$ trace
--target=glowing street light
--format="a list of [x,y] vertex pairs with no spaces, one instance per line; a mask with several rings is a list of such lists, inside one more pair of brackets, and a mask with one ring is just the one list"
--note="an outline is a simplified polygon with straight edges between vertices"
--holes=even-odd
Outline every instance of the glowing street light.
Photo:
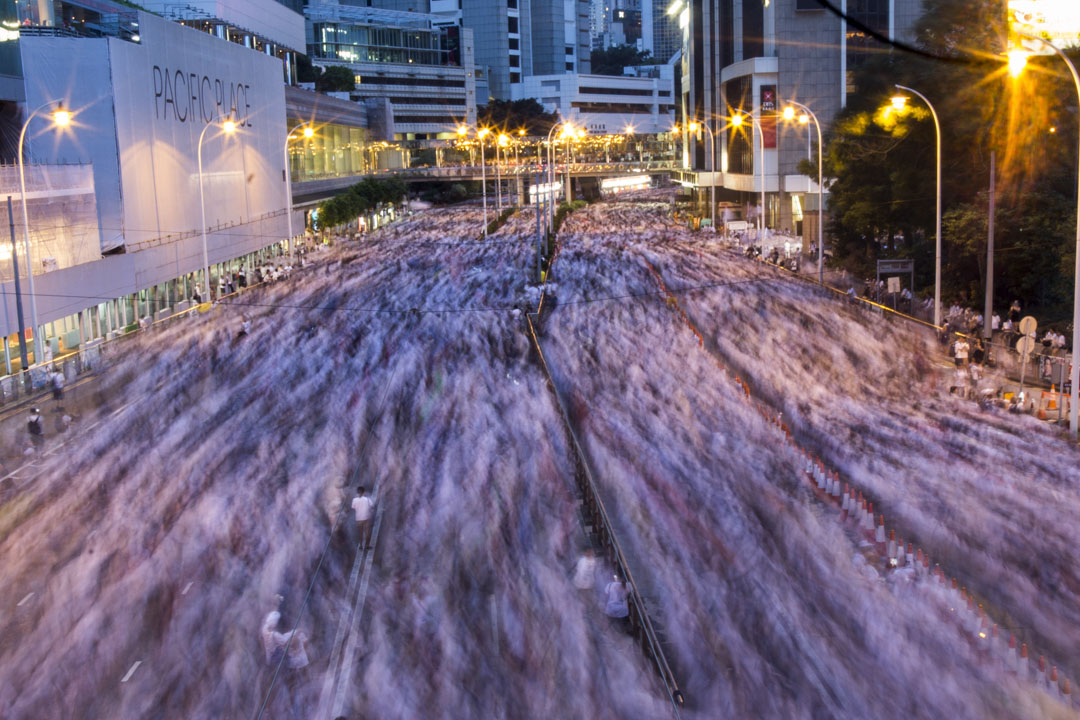
[[[216,125],[208,122],[200,133],[197,150],[201,219],[203,259],[204,263],[204,280],[206,284],[206,298],[212,298],[211,281],[209,270],[208,249],[206,229],[205,204],[202,158],[202,145],[207,130]],[[221,125],[222,134],[233,134],[236,130],[236,124],[230,119],[226,119]]]
[[1016,47],[1007,52],[1007,59],[1008,71],[1011,77],[1018,78],[1022,75],[1027,65],[1031,52],[1021,47]]
[[[284,145],[284,155],[287,197],[287,205],[286,210],[288,234],[289,254],[291,258],[294,254],[294,232],[292,218],[293,201],[289,157],[289,142],[297,136],[293,135],[298,129],[306,140],[314,137],[314,129],[310,122],[306,121],[298,124],[292,131],[287,134]],[[223,123],[223,130],[227,133],[235,132],[235,124],[230,120]]]
[[741,127],[748,119],[753,128],[758,130],[761,142],[760,146],[761,154],[761,205],[758,219],[759,223],[759,243],[764,240],[765,226],[765,195],[766,191],[765,160],[765,144],[763,128],[760,127],[760,123],[752,114],[739,110],[731,117],[730,122],[732,126],[737,128]]
[[[1072,359],[1070,375],[1071,390],[1070,395],[1070,431],[1075,441],[1080,427],[1080,363],[1077,356],[1080,351],[1080,186],[1077,192],[1076,250],[1074,273],[1074,296],[1072,350]],[[1079,99],[1080,97],[1080,76],[1071,60],[1062,50],[1052,43],[1039,36],[1020,31],[1018,31],[1021,36],[1040,42],[1059,56],[1068,66]],[[1014,66],[1013,57],[1021,48],[1009,52],[1009,68],[1012,73]]]
[[[935,279],[934,302],[934,325],[939,328],[941,324],[941,263],[942,243],[941,236],[942,214],[941,185],[942,147],[940,124],[934,107],[924,95],[910,88],[896,84],[897,89],[909,92],[919,97],[929,108],[934,122],[936,137],[936,205],[935,228]],[[907,99],[904,95],[896,95],[891,100],[893,108],[900,112],[906,107]]]
[[[36,303],[36,295],[34,290],[33,263],[31,256],[23,152],[24,142],[27,129],[32,119],[48,106],[57,105],[51,114],[54,126],[61,128],[69,126],[73,115],[64,108],[62,101],[51,100],[38,107],[28,114],[20,132],[17,155],[19,169],[21,201],[23,218],[25,252],[27,264],[28,282],[31,304],[31,318],[33,326],[34,354],[35,365],[41,363],[42,359],[41,335],[38,325],[38,317]],[[21,342],[25,343],[25,338],[21,338]]]
[[791,100],[789,105],[784,108],[783,116],[787,121],[795,118],[795,108],[800,108],[803,112],[799,117],[799,122],[806,125],[812,117],[817,132],[818,140],[818,258],[819,283],[823,283],[823,269],[824,247],[823,222],[824,209],[823,196],[823,178],[822,135],[820,125],[815,115],[807,106]]

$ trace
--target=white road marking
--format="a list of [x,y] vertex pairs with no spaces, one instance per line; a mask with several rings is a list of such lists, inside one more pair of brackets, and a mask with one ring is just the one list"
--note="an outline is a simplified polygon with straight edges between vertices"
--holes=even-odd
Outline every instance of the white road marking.
[[128,671],[122,679],[120,683],[126,683],[134,673],[139,666],[140,666],[142,661],[135,661],[135,662]]
[[[365,552],[368,556],[368,561],[364,569],[363,576],[357,596],[352,625],[346,645],[344,659],[338,680],[338,684],[330,717],[337,717],[343,715],[346,688],[352,687],[351,676],[353,663],[358,645],[360,641],[360,623],[366,600],[367,591],[374,562],[373,549]],[[376,510],[376,514],[373,524],[370,542],[371,549],[376,547],[381,521],[383,508],[379,503]]]
[[188,582],[186,586],[183,589],[181,594],[186,595],[192,586],[194,582]]
[[31,592],[25,596],[17,605],[19,607],[23,606],[26,603],[32,598],[35,592]]

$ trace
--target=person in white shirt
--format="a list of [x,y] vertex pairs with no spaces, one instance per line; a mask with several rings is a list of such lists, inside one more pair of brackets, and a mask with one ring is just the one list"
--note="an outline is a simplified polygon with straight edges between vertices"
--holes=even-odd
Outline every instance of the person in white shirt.
[[281,661],[283,653],[287,650],[286,663],[288,667],[295,669],[302,668],[309,664],[309,659],[304,645],[307,639],[306,634],[300,631],[292,631],[288,633],[281,633],[276,630],[280,621],[281,613],[275,610],[268,613],[264,620],[261,631],[261,637],[268,665],[275,665]]
[[992,324],[991,328],[994,333],[1000,330],[1001,323],[1001,319],[999,314],[995,312],[992,317]]
[[597,561],[591,548],[585,550],[584,554],[579,558],[575,567],[573,579],[573,583],[576,588],[580,590],[585,591],[593,589],[595,582],[595,574],[597,566]]
[[364,486],[358,486],[358,496],[353,499],[351,506],[355,514],[360,540],[360,550],[366,550],[370,544],[372,525],[373,505],[373,501],[366,495]]

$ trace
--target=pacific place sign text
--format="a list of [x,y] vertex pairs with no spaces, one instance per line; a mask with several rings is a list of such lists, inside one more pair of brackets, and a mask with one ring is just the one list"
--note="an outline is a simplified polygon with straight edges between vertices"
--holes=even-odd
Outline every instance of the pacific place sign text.
[[155,65],[152,70],[155,106],[155,117],[169,119],[183,123],[200,121],[208,123],[219,117],[231,117],[239,127],[252,127],[251,116],[250,85],[239,82],[230,82],[208,76]]

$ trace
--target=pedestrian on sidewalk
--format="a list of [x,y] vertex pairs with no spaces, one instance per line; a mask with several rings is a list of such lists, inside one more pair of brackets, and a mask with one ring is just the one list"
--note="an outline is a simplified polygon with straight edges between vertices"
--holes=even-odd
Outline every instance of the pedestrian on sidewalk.
[[628,630],[628,619],[629,613],[627,600],[628,592],[625,586],[616,573],[605,588],[605,613],[616,625]]
[[373,502],[365,493],[365,487],[361,485],[358,488],[358,495],[353,499],[352,504],[359,533],[360,550],[367,550],[370,544],[372,528]]
[[1014,300],[1009,310],[1008,316],[1010,321],[1014,324],[1019,323],[1020,319],[1021,307],[1019,300]]
[[237,272],[238,284],[241,289],[245,289],[247,286],[246,270],[242,265]]
[[192,298],[195,304],[202,304],[203,301],[200,287],[197,283],[194,287],[192,294]]
[[28,431],[31,441],[36,449],[40,447],[44,441],[43,426],[39,409],[34,406],[28,419]]

